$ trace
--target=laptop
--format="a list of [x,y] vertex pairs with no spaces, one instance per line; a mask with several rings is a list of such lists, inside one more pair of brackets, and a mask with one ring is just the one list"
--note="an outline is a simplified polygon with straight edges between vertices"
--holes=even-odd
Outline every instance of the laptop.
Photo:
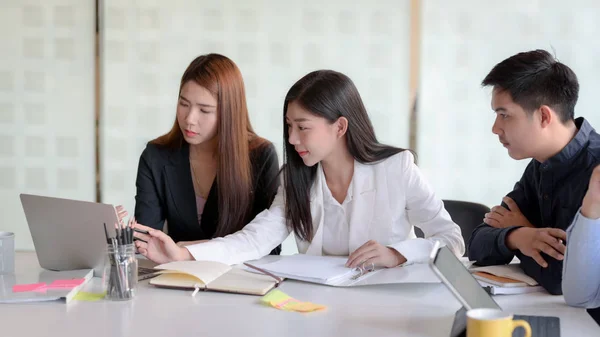
[[139,257],[138,260],[138,281],[142,281],[145,280],[150,279],[159,275],[163,271],[159,270],[153,268],[158,265],[158,264],[149,260],[145,258]]
[[118,221],[116,210],[112,205],[99,203],[26,194],[20,194],[21,202],[30,231],[40,266],[45,269],[57,271],[84,269],[94,269],[94,276],[101,276],[103,271],[107,246],[105,236],[103,223],[106,223],[108,229],[114,229],[114,224]]
[[[466,312],[471,309],[480,308],[502,309],[486,291],[481,286],[457,257],[445,246],[440,248],[437,241],[430,257],[429,264],[431,268],[443,283],[460,302],[464,306],[456,312],[450,336],[453,337],[466,335]],[[560,321],[558,317],[514,315],[514,319],[519,319],[527,321],[530,325],[532,330],[532,337],[542,336],[547,337],[560,337]],[[516,329],[512,335],[518,337],[524,336],[524,329]]]

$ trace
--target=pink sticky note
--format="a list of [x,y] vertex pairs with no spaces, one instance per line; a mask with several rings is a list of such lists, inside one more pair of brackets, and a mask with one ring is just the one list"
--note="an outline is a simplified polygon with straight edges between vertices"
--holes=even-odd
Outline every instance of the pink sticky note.
[[48,289],[53,289],[60,288],[62,289],[67,288],[73,288],[80,285],[85,282],[85,279],[81,278],[82,279],[77,279],[57,280],[53,281],[52,283],[48,285]]
[[46,287],[46,283],[38,283],[34,284],[26,284],[14,285],[13,288],[13,292],[22,292],[41,291],[45,291]]

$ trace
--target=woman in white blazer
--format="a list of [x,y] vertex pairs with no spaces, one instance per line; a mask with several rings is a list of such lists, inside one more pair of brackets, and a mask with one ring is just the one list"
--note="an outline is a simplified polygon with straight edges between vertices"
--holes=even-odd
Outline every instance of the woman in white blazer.
[[[210,260],[234,264],[263,257],[286,239],[290,232],[294,232],[299,252],[307,254],[348,256],[347,267],[355,267],[364,263],[393,268],[401,264],[426,262],[435,241],[439,241],[450,248],[457,256],[462,256],[465,248],[460,229],[451,219],[442,202],[434,193],[416,165],[410,151],[379,143],[361,98],[353,82],[344,74],[327,70],[308,73],[289,90],[284,103],[285,164],[282,169],[283,184],[270,208],[260,213],[240,231],[224,237],[179,248],[165,233],[137,224],[137,229],[148,230],[150,234],[136,233],[136,237],[145,241],[135,241],[139,252],[151,260],[161,263],[177,260]],[[426,238],[416,238],[413,226],[420,227]]]

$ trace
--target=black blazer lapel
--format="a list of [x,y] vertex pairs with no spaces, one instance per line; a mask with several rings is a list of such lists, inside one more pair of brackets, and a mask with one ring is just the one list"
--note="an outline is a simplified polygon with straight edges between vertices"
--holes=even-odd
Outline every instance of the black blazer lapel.
[[218,188],[217,183],[215,178],[205,204],[202,216],[200,225],[204,235],[206,235],[201,239],[211,239],[215,237],[216,229],[217,231],[219,213],[218,200]]
[[[178,152],[174,153],[171,159],[171,165],[165,166],[166,184],[173,207],[177,211],[180,221],[172,225],[169,222],[169,232],[175,241],[179,241],[183,240],[187,241],[192,240],[189,235],[192,233],[196,236],[202,236],[202,230],[198,222],[194,188],[191,174],[189,158],[189,146],[184,145]],[[185,234],[185,238],[181,237],[181,234]]]

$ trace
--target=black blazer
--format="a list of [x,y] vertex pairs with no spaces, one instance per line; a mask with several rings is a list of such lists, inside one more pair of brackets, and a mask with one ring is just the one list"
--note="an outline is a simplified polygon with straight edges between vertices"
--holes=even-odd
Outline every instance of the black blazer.
[[[180,149],[171,149],[148,143],[140,158],[136,182],[137,189],[135,211],[135,218],[139,223],[159,230],[163,229],[165,220],[167,221],[169,234],[175,242],[213,239],[218,222],[218,189],[216,178],[208,195],[199,225],[198,222],[196,200],[190,168],[189,153],[189,144],[185,143]],[[278,156],[273,145],[268,143],[250,152],[253,179],[254,183],[252,208],[248,222],[265,209],[269,208],[275,197],[279,184],[278,174],[279,170]],[[279,245],[270,254],[279,254],[282,249]]]

